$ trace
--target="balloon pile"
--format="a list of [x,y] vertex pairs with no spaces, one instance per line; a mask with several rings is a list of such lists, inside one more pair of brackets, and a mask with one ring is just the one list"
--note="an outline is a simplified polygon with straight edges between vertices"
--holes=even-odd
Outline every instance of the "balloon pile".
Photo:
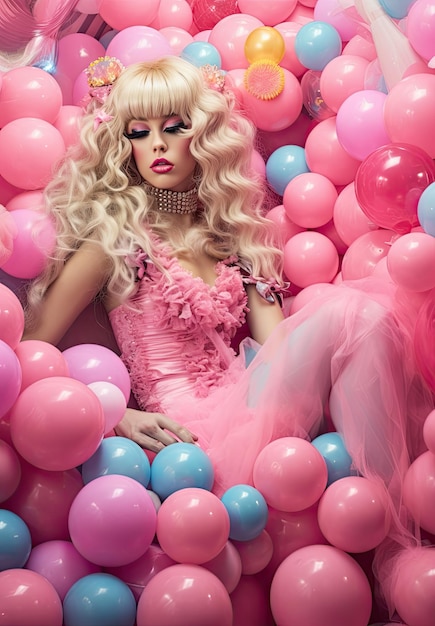
[[[134,442],[112,435],[127,406],[130,390],[129,376],[118,356],[105,346],[84,343],[62,350],[40,341],[21,341],[25,318],[17,295],[26,282],[39,275],[54,246],[55,232],[44,211],[43,191],[56,163],[77,140],[83,100],[89,89],[86,70],[90,63],[104,56],[116,57],[124,66],[170,54],[179,55],[199,67],[207,65],[222,71],[238,105],[258,128],[258,150],[254,164],[278,201],[267,213],[276,225],[276,237],[284,252],[284,270],[294,289],[286,309],[290,313],[329,285],[370,275],[395,284],[415,315],[414,340],[417,363],[428,385],[435,391],[435,123],[435,0],[214,0],[78,0],[75,11],[102,23],[99,39],[84,32],[59,32],[55,54],[30,66],[14,67],[0,74],[0,596],[0,624],[11,626],[85,626],[97,623],[120,626],[232,626],[305,626],[309,624],[362,626],[387,617],[376,603],[368,560],[387,533],[390,521],[384,493],[368,479],[354,474],[351,460],[338,433],[325,433],[309,443],[295,438],[280,439],[263,450],[255,464],[253,485],[236,485],[219,498],[213,492],[213,467],[199,448],[177,443],[150,460]],[[431,550],[416,549],[402,561],[394,593],[399,616],[409,626],[433,624],[435,559]],[[435,541],[433,484],[435,475],[434,417],[431,413],[425,424],[426,453],[415,459],[408,471],[403,499],[432,546]],[[52,2],[38,0],[38,12],[51,11]]]

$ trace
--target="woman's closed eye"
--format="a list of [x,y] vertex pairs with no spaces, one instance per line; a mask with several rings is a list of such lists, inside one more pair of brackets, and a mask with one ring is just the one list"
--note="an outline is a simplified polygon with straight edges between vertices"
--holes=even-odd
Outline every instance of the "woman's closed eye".
[[[135,129],[134,128],[129,131],[124,133],[125,137],[129,139],[137,139],[145,137],[148,137],[151,131],[148,129],[141,128]],[[171,124],[163,128],[163,132],[170,134],[176,134],[183,130],[188,128],[184,122],[181,121],[176,123]]]

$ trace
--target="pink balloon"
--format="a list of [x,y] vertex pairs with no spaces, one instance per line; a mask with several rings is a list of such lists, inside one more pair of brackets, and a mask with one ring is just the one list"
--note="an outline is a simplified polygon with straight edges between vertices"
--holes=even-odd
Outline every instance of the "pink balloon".
[[203,567],[213,573],[224,585],[228,593],[231,594],[239,583],[242,572],[242,563],[240,554],[233,542],[227,541],[224,547],[218,555],[209,561],[202,564]]
[[376,59],[377,57],[376,49],[373,41],[371,37],[369,38],[363,33],[361,34],[356,34],[347,42],[343,48],[342,55],[349,55],[358,56],[363,58],[370,62]]
[[0,596],[2,600],[1,619],[3,624],[9,626],[62,626],[63,618],[62,603],[53,585],[43,576],[33,571],[22,569],[11,569],[0,572]]
[[18,456],[15,451],[7,442],[0,439],[0,474],[1,478],[0,483],[0,504],[11,497],[18,487],[21,477],[21,468]]
[[337,273],[339,265],[339,259],[337,250],[329,238],[322,234],[314,231],[305,231],[295,235],[288,240],[284,248],[284,271],[288,279],[292,283],[303,288],[319,282],[324,283],[331,282]]
[[50,217],[36,210],[28,209],[17,209],[10,214],[17,228],[17,235],[14,240],[13,249],[9,258],[2,266],[3,271],[18,278],[34,278],[40,274],[47,262],[48,257],[54,249],[55,243],[55,229]]
[[316,232],[322,234],[328,238],[334,245],[339,255],[343,255],[347,250],[348,246],[341,238],[335,226],[333,219],[330,219],[327,223],[323,225],[316,228]]
[[212,28],[208,41],[217,48],[220,54],[222,63],[222,69],[226,70],[247,68],[249,64],[244,51],[245,43],[248,36],[253,30],[264,25],[262,21],[255,17],[248,14],[240,13],[224,17]]
[[166,27],[160,28],[159,32],[166,38],[169,44],[174,55],[179,55],[186,46],[194,41],[193,37],[190,33],[183,29],[175,26],[168,26]]
[[327,468],[324,459],[315,447],[306,440],[296,437],[284,437],[269,443],[259,454],[254,464],[253,473],[254,486],[261,492],[269,506],[282,511],[292,512],[304,510],[316,503],[324,492],[327,482]]
[[193,21],[193,16],[190,4],[185,0],[160,0],[158,6],[157,15],[153,22],[152,26],[160,30],[167,27],[174,28],[178,28],[188,32],[191,29]]
[[234,623],[230,597],[221,581],[212,573],[206,569],[197,565],[187,564],[176,564],[161,571],[149,582],[139,600],[137,610],[137,626],[204,626],[230,626]]
[[337,480],[328,487],[319,502],[318,511],[318,519],[320,530],[330,544],[346,552],[355,553],[366,552],[375,548],[384,540],[388,533],[391,521],[386,491],[381,485],[360,476],[349,476]]
[[[315,283],[315,284],[307,286],[298,293],[296,295],[293,300],[291,307],[291,314],[295,313],[301,309],[308,303],[314,299],[328,291],[332,287],[332,283]],[[321,302],[320,300],[319,306],[321,306]]]
[[21,366],[22,374],[22,379],[21,392],[33,383],[39,380],[55,376],[68,377],[69,373],[66,361],[62,353],[58,348],[47,342],[36,340],[27,340],[19,343],[15,351]]
[[0,340],[0,370],[1,374],[0,379],[0,417],[3,417],[12,407],[16,401],[20,393],[22,374],[19,361],[13,349],[4,341]]
[[308,167],[312,172],[316,172],[329,178],[334,185],[346,185],[353,181],[356,173],[361,162],[350,155],[343,148],[338,140],[336,129],[336,117],[330,117],[320,122],[310,131],[305,144],[305,156]]
[[287,214],[291,221],[300,226],[306,228],[317,228],[324,225],[332,219],[334,207],[338,194],[336,188],[330,180],[321,174],[310,172],[300,174],[292,179],[286,187],[283,196],[283,204]]
[[104,21],[114,29],[121,31],[129,27],[134,27],[138,25],[148,26],[156,17],[159,5],[159,0],[150,0],[138,3],[134,0],[124,0],[121,6],[117,0],[100,0],[99,5],[99,13]]
[[431,626],[435,609],[435,568],[434,551],[429,548],[414,548],[405,551],[395,567],[395,584],[393,590],[393,601],[401,619],[411,626]]
[[425,420],[423,427],[423,435],[424,441],[428,449],[435,455],[435,409],[430,412]]
[[22,117],[40,118],[52,124],[56,118],[62,105],[62,92],[56,80],[47,72],[39,68],[25,66],[10,70],[4,76],[0,92],[0,129],[12,121]]
[[389,137],[386,130],[384,119],[384,107],[387,96],[382,92],[368,89],[364,89],[348,96],[341,105],[337,112],[336,123],[336,131],[339,142],[350,156],[362,161],[376,149],[390,143]]
[[333,211],[333,219],[335,227],[339,236],[348,247],[360,236],[368,232],[378,229],[378,226],[371,221],[362,210],[357,201],[355,190],[355,183],[351,182],[340,191],[336,200]]
[[272,0],[266,4],[261,0],[239,0],[238,2],[239,10],[243,13],[253,16],[261,20],[265,25],[274,27],[277,24],[285,20],[290,15],[297,5],[297,0]]
[[284,90],[276,97],[269,100],[263,100],[258,98],[247,91],[244,85],[240,85],[240,89],[246,114],[252,121],[258,129],[275,132],[288,127],[297,120],[301,112],[303,103],[302,89],[298,80],[292,73],[283,68],[284,76]]
[[63,351],[64,358],[66,359],[71,377],[88,385],[91,383],[104,381],[112,383],[121,389],[127,402],[130,398],[130,393],[131,385],[128,371],[124,364],[118,355],[110,349],[104,346],[96,344],[81,344],[70,347]]
[[342,41],[347,42],[358,33],[359,27],[358,23],[348,15],[348,12],[344,11],[340,0],[317,0],[314,6],[314,20],[321,21],[331,24],[339,33]]
[[36,190],[32,191],[25,191],[18,194],[11,198],[6,205],[7,211],[13,211],[21,209],[25,209],[38,210],[43,209],[45,205],[43,191],[41,190]]
[[71,96],[74,83],[78,75],[93,61],[106,54],[104,46],[96,39],[90,35],[85,33],[78,33],[72,32],[60,38],[58,44],[58,55],[56,69],[54,76],[61,88],[63,96],[63,105],[68,105],[72,104]]
[[418,367],[427,383],[435,394],[435,351],[432,349],[435,341],[435,293],[432,289],[427,295],[419,310],[415,323],[414,338],[414,347]]
[[241,13],[238,9],[237,0],[191,0],[191,4],[195,26],[200,30],[203,31],[211,29],[221,20],[225,17],[237,13]]
[[408,233],[413,227],[418,225],[418,218],[417,211],[419,198],[428,185],[435,181],[435,167],[431,157],[419,147],[409,144],[392,143],[378,148],[368,156],[361,164],[355,176],[355,190],[358,203],[364,212],[374,223],[383,228],[391,229],[401,234]]
[[393,231],[382,229],[367,232],[356,239],[351,243],[343,257],[341,267],[342,274],[344,280],[353,280],[368,276],[372,274],[380,260],[387,256],[391,246],[398,236]]
[[61,133],[66,148],[77,143],[79,139],[79,123],[81,118],[83,117],[84,111],[82,107],[74,105],[65,105],[60,108],[59,113],[53,124],[56,129]]
[[143,555],[150,546],[155,534],[156,526],[156,511],[152,500],[144,486],[130,477],[115,474],[101,476],[87,483],[78,494],[71,505],[68,522],[71,540],[78,551],[85,559],[100,566],[111,567],[123,566],[134,561]]
[[285,43],[285,53],[283,58],[280,63],[281,66],[291,72],[297,77],[303,76],[308,69],[300,63],[294,47],[296,35],[302,26],[302,24],[295,21],[284,21],[273,26],[283,36]]
[[356,92],[363,90],[366,70],[369,63],[368,60],[360,56],[348,54],[342,54],[329,62],[322,71],[320,78],[320,89],[323,98],[330,109],[337,112],[344,101],[351,95]]
[[279,205],[274,207],[267,212],[266,217],[274,223],[276,227],[276,240],[280,248],[294,235],[299,232],[303,232],[305,229],[292,222],[289,218],[285,210],[284,205]]
[[196,488],[186,488],[174,492],[164,500],[158,512],[157,525],[157,539],[163,550],[174,560],[181,563],[187,563],[202,564],[216,557],[224,547],[229,537],[230,522],[226,508],[218,497],[207,490]]
[[411,6],[408,13],[406,21],[406,34],[410,43],[415,51],[428,62],[435,56],[435,6],[433,0],[416,0]]
[[244,575],[252,575],[261,572],[270,562],[272,558],[274,548],[272,538],[265,529],[258,536],[251,540],[247,541],[232,541],[238,552],[241,563],[241,573]]
[[0,203],[6,205],[12,198],[24,190],[20,186],[20,188],[16,187],[11,184],[0,175]]
[[83,558],[70,541],[60,540],[52,540],[40,544],[34,547],[25,566],[26,570],[31,570],[43,576],[52,584],[62,601],[73,584],[81,578],[90,574],[100,572],[101,568]]
[[412,144],[424,151],[433,159],[435,158],[435,128],[431,121],[435,104],[435,75],[429,74],[416,74],[404,78],[390,89],[385,102],[385,126],[391,142]]
[[4,342],[9,345],[12,350],[16,349],[22,337],[24,328],[24,312],[20,301],[13,291],[0,282],[0,339]]
[[105,571],[119,578],[128,585],[138,601],[143,591],[153,577],[162,570],[177,563],[172,559],[156,544],[152,543],[143,555],[134,561],[123,566],[115,567],[106,567]]
[[99,400],[103,409],[105,425],[104,430],[104,434],[108,434],[113,429],[117,426],[124,416],[127,406],[127,401],[121,389],[114,384],[107,381],[97,381],[89,384],[88,386],[95,394]]
[[[122,30],[115,35],[107,47],[106,54],[110,56],[115,56],[126,66],[138,62],[155,60],[163,56],[172,54],[172,50],[168,41],[163,35],[153,28],[146,26],[130,26]],[[123,10],[117,1],[118,10]]]
[[36,381],[22,391],[11,412],[11,436],[18,453],[34,466],[51,471],[60,471],[77,467],[88,459],[98,448],[104,433],[104,416],[100,402],[93,392],[84,384],[69,377],[54,376]]
[[342,624],[348,626],[367,626],[372,608],[372,594],[368,579],[359,565],[351,556],[334,547],[326,545],[311,545],[299,549],[286,558],[277,570],[272,582],[270,599],[272,611],[276,622],[282,626],[307,626],[307,624],[322,624],[322,626],[335,626]]
[[30,530],[33,546],[52,540],[69,540],[68,521],[69,509],[75,497],[83,486],[82,476],[77,469],[68,470],[63,472],[42,470],[20,459],[21,469],[21,479],[18,487],[9,499],[4,503],[3,507],[19,515],[25,522]]
[[404,503],[420,527],[431,533],[435,532],[435,457],[432,452],[426,451],[416,458],[410,466],[406,474],[403,489],[403,499]]
[[269,604],[269,593],[268,586],[262,584],[262,581],[255,576],[249,575],[242,575],[238,585],[231,595],[231,599],[233,610],[233,624],[242,626],[246,625],[253,626],[271,626],[273,625]]
[[410,291],[421,292],[427,291],[435,287],[435,276],[433,269],[435,266],[435,238],[423,232],[411,232],[400,237],[394,242],[388,252],[387,263],[389,274],[396,284]]

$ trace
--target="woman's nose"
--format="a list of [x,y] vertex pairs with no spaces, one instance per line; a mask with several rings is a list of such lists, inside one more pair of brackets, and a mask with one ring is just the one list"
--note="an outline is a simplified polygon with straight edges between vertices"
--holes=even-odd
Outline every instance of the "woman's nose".
[[156,151],[161,151],[159,150],[165,151],[167,147],[167,145],[164,136],[160,133],[156,135],[155,136],[153,144],[153,150]]

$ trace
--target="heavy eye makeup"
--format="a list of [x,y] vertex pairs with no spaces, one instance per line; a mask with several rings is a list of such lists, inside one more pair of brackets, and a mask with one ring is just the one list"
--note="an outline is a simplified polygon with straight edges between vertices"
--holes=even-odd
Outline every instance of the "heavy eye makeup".
[[[147,122],[138,120],[129,124],[128,129],[124,134],[125,137],[129,139],[137,139],[149,136],[151,131]],[[178,116],[169,118],[162,126],[162,131],[171,134],[177,134],[181,130],[186,130],[188,127]]]

